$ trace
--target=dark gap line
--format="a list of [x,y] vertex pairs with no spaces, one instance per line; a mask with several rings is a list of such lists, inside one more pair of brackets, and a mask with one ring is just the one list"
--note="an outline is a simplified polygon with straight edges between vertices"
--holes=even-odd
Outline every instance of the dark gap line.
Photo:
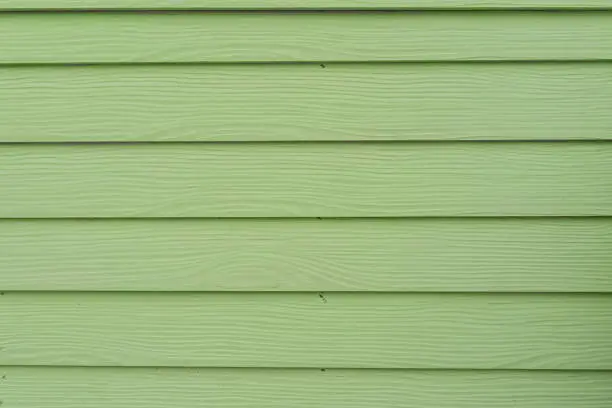
[[172,291],[150,290],[59,290],[52,289],[38,290],[3,290],[0,286],[0,296],[21,295],[54,296],[80,296],[132,296],[136,295],[149,296],[166,296],[199,295],[204,297],[208,295],[237,296],[243,295],[262,297],[272,296],[307,295],[313,296],[313,300],[320,302],[319,295],[323,294],[327,299],[327,304],[333,307],[333,296],[372,296],[422,296],[426,295],[445,296],[463,296],[486,297],[496,296],[515,297],[532,297],[536,296],[549,297],[612,297],[612,291],[595,291],[591,292],[581,291],[485,291],[385,291],[377,290],[373,291],[361,290],[349,291],[343,290],[339,291],[319,290],[299,290],[293,291],[283,290],[279,291],[267,290],[229,290],[225,291],[217,290],[176,290]]
[[357,7],[349,8],[336,7],[324,8],[293,7],[241,8],[207,8],[197,7],[181,8],[177,7],[153,8],[116,8],[111,7],[79,9],[71,8],[0,8],[0,13],[5,14],[146,14],[219,14],[450,14],[463,14],[467,13],[474,14],[493,14],[513,12],[520,14],[532,13],[543,14],[554,14],[560,12],[564,14],[577,13],[593,13],[612,12],[612,7],[600,6],[573,7],[569,6],[537,7],[461,7],[448,7],[396,7],[362,8]]
[[135,67],[142,66],[190,66],[199,65],[203,66],[218,65],[248,66],[253,65],[314,65],[320,68],[320,64],[349,65],[355,65],[412,64],[426,64],[430,65],[449,64],[520,64],[546,64],[607,63],[611,62],[612,58],[604,57],[599,58],[567,59],[563,58],[557,59],[525,59],[467,60],[434,60],[430,59],[418,60],[336,60],[304,61],[271,61],[267,60],[257,61],[163,61],[142,61],[92,62],[0,62],[0,69],[4,68],[47,67],[108,67],[131,66]]
[[399,145],[456,145],[497,144],[501,145],[518,144],[607,144],[612,142],[612,133],[609,139],[598,138],[586,139],[527,139],[505,140],[472,140],[468,139],[462,140],[453,139],[447,140],[438,139],[434,140],[366,140],[279,140],[262,140],[258,141],[248,140],[242,141],[216,140],[195,140],[191,141],[177,140],[166,140],[118,141],[0,141],[0,147],[5,146],[26,146],[33,147],[38,146],[42,147],[50,145],[55,146],[59,145],[67,147],[79,147],[102,145],[132,146],[161,145],[183,145],[187,146],[196,145],[246,145],[250,146],[259,145],[313,145],[317,144],[334,145],[388,145],[392,144]]
[[67,68],[90,67],[135,66],[192,66],[196,65],[207,66],[211,65],[220,66],[246,66],[277,65],[284,66],[288,65],[305,66],[311,65],[320,68],[320,63],[339,65],[439,65],[443,64],[456,65],[537,65],[553,65],[566,64],[570,65],[581,64],[609,64],[612,58],[598,59],[581,59],[552,59],[522,60],[507,59],[487,60],[461,59],[451,60],[370,60],[325,60],[319,61],[315,60],[303,61],[187,61],[182,61],[123,62],[40,62],[14,63],[0,62],[0,69],[5,68],[38,67],[42,69],[49,67],[63,67]]
[[612,375],[612,369],[551,369],[547,368],[531,369],[509,368],[438,368],[436,367],[428,368],[370,367],[300,367],[302,366],[272,367],[234,366],[159,366],[155,365],[149,366],[81,365],[33,365],[11,364],[0,364],[0,368],[41,369],[57,370],[68,369],[116,370],[117,369],[138,371],[148,369],[156,370],[195,371],[202,370],[211,371],[215,370],[250,371],[317,371],[326,370],[321,373],[337,371],[392,371],[396,372],[400,371],[429,372],[471,372],[475,371],[484,372],[495,372],[504,371],[509,372],[538,373],[565,373],[569,372],[592,373],[607,373]]
[[205,216],[199,217],[190,216],[184,217],[155,217],[151,216],[135,217],[123,217],[119,216],[113,217],[4,217],[0,216],[0,222],[44,221],[49,222],[75,221],[94,222],[121,221],[132,221],[145,222],[149,221],[166,222],[194,221],[207,222],[222,222],[259,221],[263,222],[270,221],[304,221],[308,220],[312,221],[316,220],[321,221],[339,221],[344,222],[366,220],[371,221],[375,220],[392,222],[403,221],[408,222],[415,219],[422,220],[464,220],[464,222],[471,222],[475,219],[500,220],[554,220],[565,219],[569,220],[582,219],[612,219],[612,214],[607,215],[526,215],[514,216],[510,215],[502,216],[498,215],[482,216],[477,215],[419,216],[368,216],[358,217],[354,216],[340,217],[288,216],[281,216],[277,217],[269,216],[255,217],[257,216],[245,217],[209,217]]
[[90,217],[0,217],[0,222],[22,222],[26,221],[47,222],[64,222],[68,221],[97,222],[123,221],[140,222],[148,222],[152,221],[161,222],[231,222],[258,221],[262,222],[277,221],[297,222],[309,220],[347,222],[372,221],[376,220],[381,222],[386,221],[392,222],[418,220],[463,220],[463,222],[472,222],[479,219],[488,220],[556,220],[565,219],[569,220],[586,219],[612,219],[612,214],[607,215],[556,215],[544,216],[540,215],[528,216],[501,216],[497,215],[485,216],[461,215],[455,216],[371,216],[357,217],[353,216],[341,217],[314,217],[310,216],[276,217],[269,216],[259,217],[196,217],[192,216],[186,217],[169,217],[165,216],[161,217],[146,216],[140,217],[123,217],[119,216],[99,217],[94,216]]

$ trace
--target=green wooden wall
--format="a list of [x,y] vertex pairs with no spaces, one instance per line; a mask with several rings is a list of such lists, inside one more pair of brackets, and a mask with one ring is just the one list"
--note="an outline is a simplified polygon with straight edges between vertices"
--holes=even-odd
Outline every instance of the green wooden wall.
[[0,0],[0,405],[4,408],[312,408],[610,408],[612,399],[612,0]]

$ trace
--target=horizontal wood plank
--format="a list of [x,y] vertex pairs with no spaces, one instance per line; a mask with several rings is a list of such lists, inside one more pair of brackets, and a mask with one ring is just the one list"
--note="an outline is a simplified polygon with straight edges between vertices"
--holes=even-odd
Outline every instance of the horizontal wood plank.
[[0,55],[0,64],[85,63],[223,62],[365,61],[484,60],[609,60],[612,56],[612,13],[599,11],[555,13],[529,12],[473,12],[467,13],[445,12],[353,13],[138,13],[120,12],[102,13],[0,13],[0,38],[11,38],[3,46]]
[[480,407],[513,408],[608,408],[612,399],[612,372],[506,371],[427,371],[381,370],[305,369],[299,370],[261,369],[82,368],[2,367],[0,384],[4,405],[8,408],[31,408],[44,406],[50,408],[193,408],[194,404],[224,408],[307,408],[318,406],[357,408],[389,408],[408,407],[431,408],[467,408]]
[[0,218],[112,217],[325,217],[428,216],[571,216],[612,215],[612,143],[498,143],[458,142],[452,143],[333,143],[163,144],[33,144],[0,145],[0,192]]
[[602,63],[578,63],[430,64],[426,63],[398,64],[219,65],[157,66],[20,67],[0,69],[0,88],[7,103],[1,105],[4,113],[0,126],[0,142],[121,141],[297,141],[406,140],[539,140],[612,139],[612,66]]
[[455,219],[348,219],[298,220],[243,219],[43,220],[0,220],[0,290],[153,291],[449,291],[612,292],[612,218],[548,218],[538,219],[459,218]]
[[160,0],[0,0],[0,9],[7,10],[53,9],[60,10],[68,9],[81,10],[98,10],[102,9],[121,10],[143,9],[150,10],[176,10],[210,9],[214,10],[231,9],[243,10],[247,9],[292,9],[297,10],[320,9],[352,10],[367,9],[507,9],[612,9],[612,1],[607,0],[449,0],[310,0],[306,2],[302,0],[181,0],[176,1]]
[[165,293],[57,293],[5,292],[0,298],[0,365],[138,366],[285,367],[518,369],[612,369],[612,296],[595,294],[582,295],[556,294],[446,294],[242,293]]

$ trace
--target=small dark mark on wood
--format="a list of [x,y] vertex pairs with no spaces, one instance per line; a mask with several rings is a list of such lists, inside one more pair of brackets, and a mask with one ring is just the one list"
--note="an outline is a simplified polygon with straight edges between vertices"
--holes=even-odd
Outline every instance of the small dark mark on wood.
[[322,68],[326,68],[326,65],[324,64],[320,64],[321,69]]
[[319,370],[322,372],[326,372],[326,369],[323,368]]
[[327,298],[322,294],[324,293],[318,293],[318,295],[322,301],[323,303],[327,303]]

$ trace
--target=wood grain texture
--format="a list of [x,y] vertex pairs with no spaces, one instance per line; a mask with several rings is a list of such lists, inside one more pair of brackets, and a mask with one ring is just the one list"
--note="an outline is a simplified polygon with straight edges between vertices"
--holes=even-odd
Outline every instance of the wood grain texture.
[[0,63],[96,63],[197,62],[329,61],[515,60],[569,60],[586,59],[607,60],[612,58],[612,12],[568,12],[564,13],[514,12],[500,12],[337,13],[125,13],[0,13],[0,38],[11,39],[3,44]]
[[6,218],[109,217],[295,217],[458,216],[569,216],[612,215],[612,143],[477,143],[458,142],[454,143],[325,143],[143,144],[54,145],[18,144],[0,145],[0,192],[0,216]]
[[532,294],[456,294],[232,293],[57,293],[5,292],[0,298],[0,365],[139,366],[282,367],[522,369],[612,369],[612,295]]
[[454,371],[354,370],[330,369],[323,372],[317,369],[288,370],[278,369],[224,369],[74,368],[4,367],[0,369],[3,408],[106,408],[110,406],[116,408],[192,408],[196,405],[226,408],[308,408],[319,406],[362,408],[396,408],[400,407],[439,408],[473,408],[477,407],[500,408],[608,408],[612,399],[612,372],[508,371]]
[[242,219],[44,220],[0,220],[0,290],[161,291],[443,291],[612,292],[612,218],[482,219],[350,219],[298,220]]
[[168,10],[175,9],[211,9],[215,10],[224,9],[295,9],[299,10],[316,9],[346,9],[350,10],[367,9],[550,9],[612,9],[612,1],[607,0],[459,0],[310,0],[306,2],[302,0],[158,0],[0,0],[0,9],[9,10],[54,9],[96,10],[105,9],[117,10],[124,9]]
[[612,66],[603,63],[549,63],[457,64],[451,63],[371,64],[277,65],[255,64],[238,65],[38,67],[7,68],[0,70],[0,87],[5,101],[2,105],[3,119],[0,123],[0,142],[115,141],[265,141],[438,140],[511,140],[612,139]]

